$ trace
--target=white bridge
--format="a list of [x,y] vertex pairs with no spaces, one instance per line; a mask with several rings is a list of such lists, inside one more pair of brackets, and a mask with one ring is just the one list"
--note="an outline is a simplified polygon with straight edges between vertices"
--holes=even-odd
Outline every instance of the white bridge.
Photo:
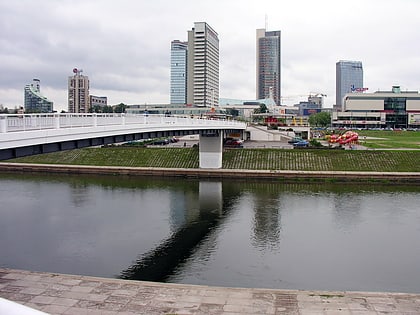
[[222,141],[225,134],[234,132],[242,134],[247,124],[231,120],[217,120],[183,116],[108,114],[75,114],[69,113],[61,114],[48,114],[0,115],[0,160],[30,155],[78,148],[145,139],[196,134],[200,135],[199,150],[200,168],[222,168]]

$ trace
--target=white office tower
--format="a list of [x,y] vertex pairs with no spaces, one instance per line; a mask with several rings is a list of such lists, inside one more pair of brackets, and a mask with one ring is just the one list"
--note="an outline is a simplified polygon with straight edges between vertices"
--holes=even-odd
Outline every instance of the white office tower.
[[219,102],[219,42],[218,35],[206,22],[196,22],[193,29],[188,32],[188,44],[187,89],[187,104],[192,105],[206,107],[213,107],[218,106]]

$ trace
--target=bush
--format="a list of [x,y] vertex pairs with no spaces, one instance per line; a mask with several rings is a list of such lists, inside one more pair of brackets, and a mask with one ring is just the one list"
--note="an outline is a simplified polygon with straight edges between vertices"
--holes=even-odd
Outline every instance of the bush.
[[311,147],[315,147],[318,148],[323,146],[319,141],[313,138],[313,139],[310,140],[309,143]]

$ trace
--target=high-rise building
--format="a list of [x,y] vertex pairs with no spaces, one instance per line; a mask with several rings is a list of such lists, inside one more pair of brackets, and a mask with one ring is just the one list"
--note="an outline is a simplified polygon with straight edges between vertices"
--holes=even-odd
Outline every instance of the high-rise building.
[[363,89],[363,69],[361,61],[349,61],[341,60],[336,63],[336,106],[342,107],[343,103],[343,99],[346,94],[362,89]]
[[261,99],[270,98],[270,92],[276,104],[277,105],[281,105],[281,31],[267,31],[264,29],[257,29],[256,44],[256,98]]
[[188,31],[188,47],[187,70],[187,104],[199,106],[211,107],[218,106],[219,102],[219,42],[218,35],[206,22],[195,22],[191,31]]
[[33,79],[32,83],[25,86],[24,91],[24,107],[26,113],[48,113],[53,111],[53,102],[48,100],[46,97],[40,94],[40,79]]
[[82,70],[75,68],[73,70],[74,75],[68,77],[68,111],[71,113],[88,113],[90,108],[89,87],[89,81],[88,77],[81,74]]
[[188,42],[182,42],[178,40],[171,41],[171,62],[170,85],[170,104],[187,104],[187,66],[188,46]]

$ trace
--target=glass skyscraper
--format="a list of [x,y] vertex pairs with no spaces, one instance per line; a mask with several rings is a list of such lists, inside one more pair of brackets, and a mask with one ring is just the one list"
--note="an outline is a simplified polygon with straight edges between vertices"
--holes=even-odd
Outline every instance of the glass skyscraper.
[[182,42],[178,40],[171,41],[171,62],[170,85],[170,104],[187,104],[187,66],[188,46],[188,42]]
[[33,79],[32,84],[25,85],[24,92],[24,105],[26,113],[49,113],[53,111],[53,102],[48,100],[48,99],[40,94],[40,79]]
[[361,61],[346,61],[342,60],[336,63],[336,105],[342,107],[343,105],[343,99],[346,94],[362,89],[363,89],[363,69]]
[[257,68],[256,73],[257,76],[256,81],[256,99],[264,99],[272,95],[276,104],[277,105],[281,105],[281,31],[270,31],[268,32],[264,29],[257,29],[257,40],[256,47],[257,45],[256,53],[257,57],[256,64]]

